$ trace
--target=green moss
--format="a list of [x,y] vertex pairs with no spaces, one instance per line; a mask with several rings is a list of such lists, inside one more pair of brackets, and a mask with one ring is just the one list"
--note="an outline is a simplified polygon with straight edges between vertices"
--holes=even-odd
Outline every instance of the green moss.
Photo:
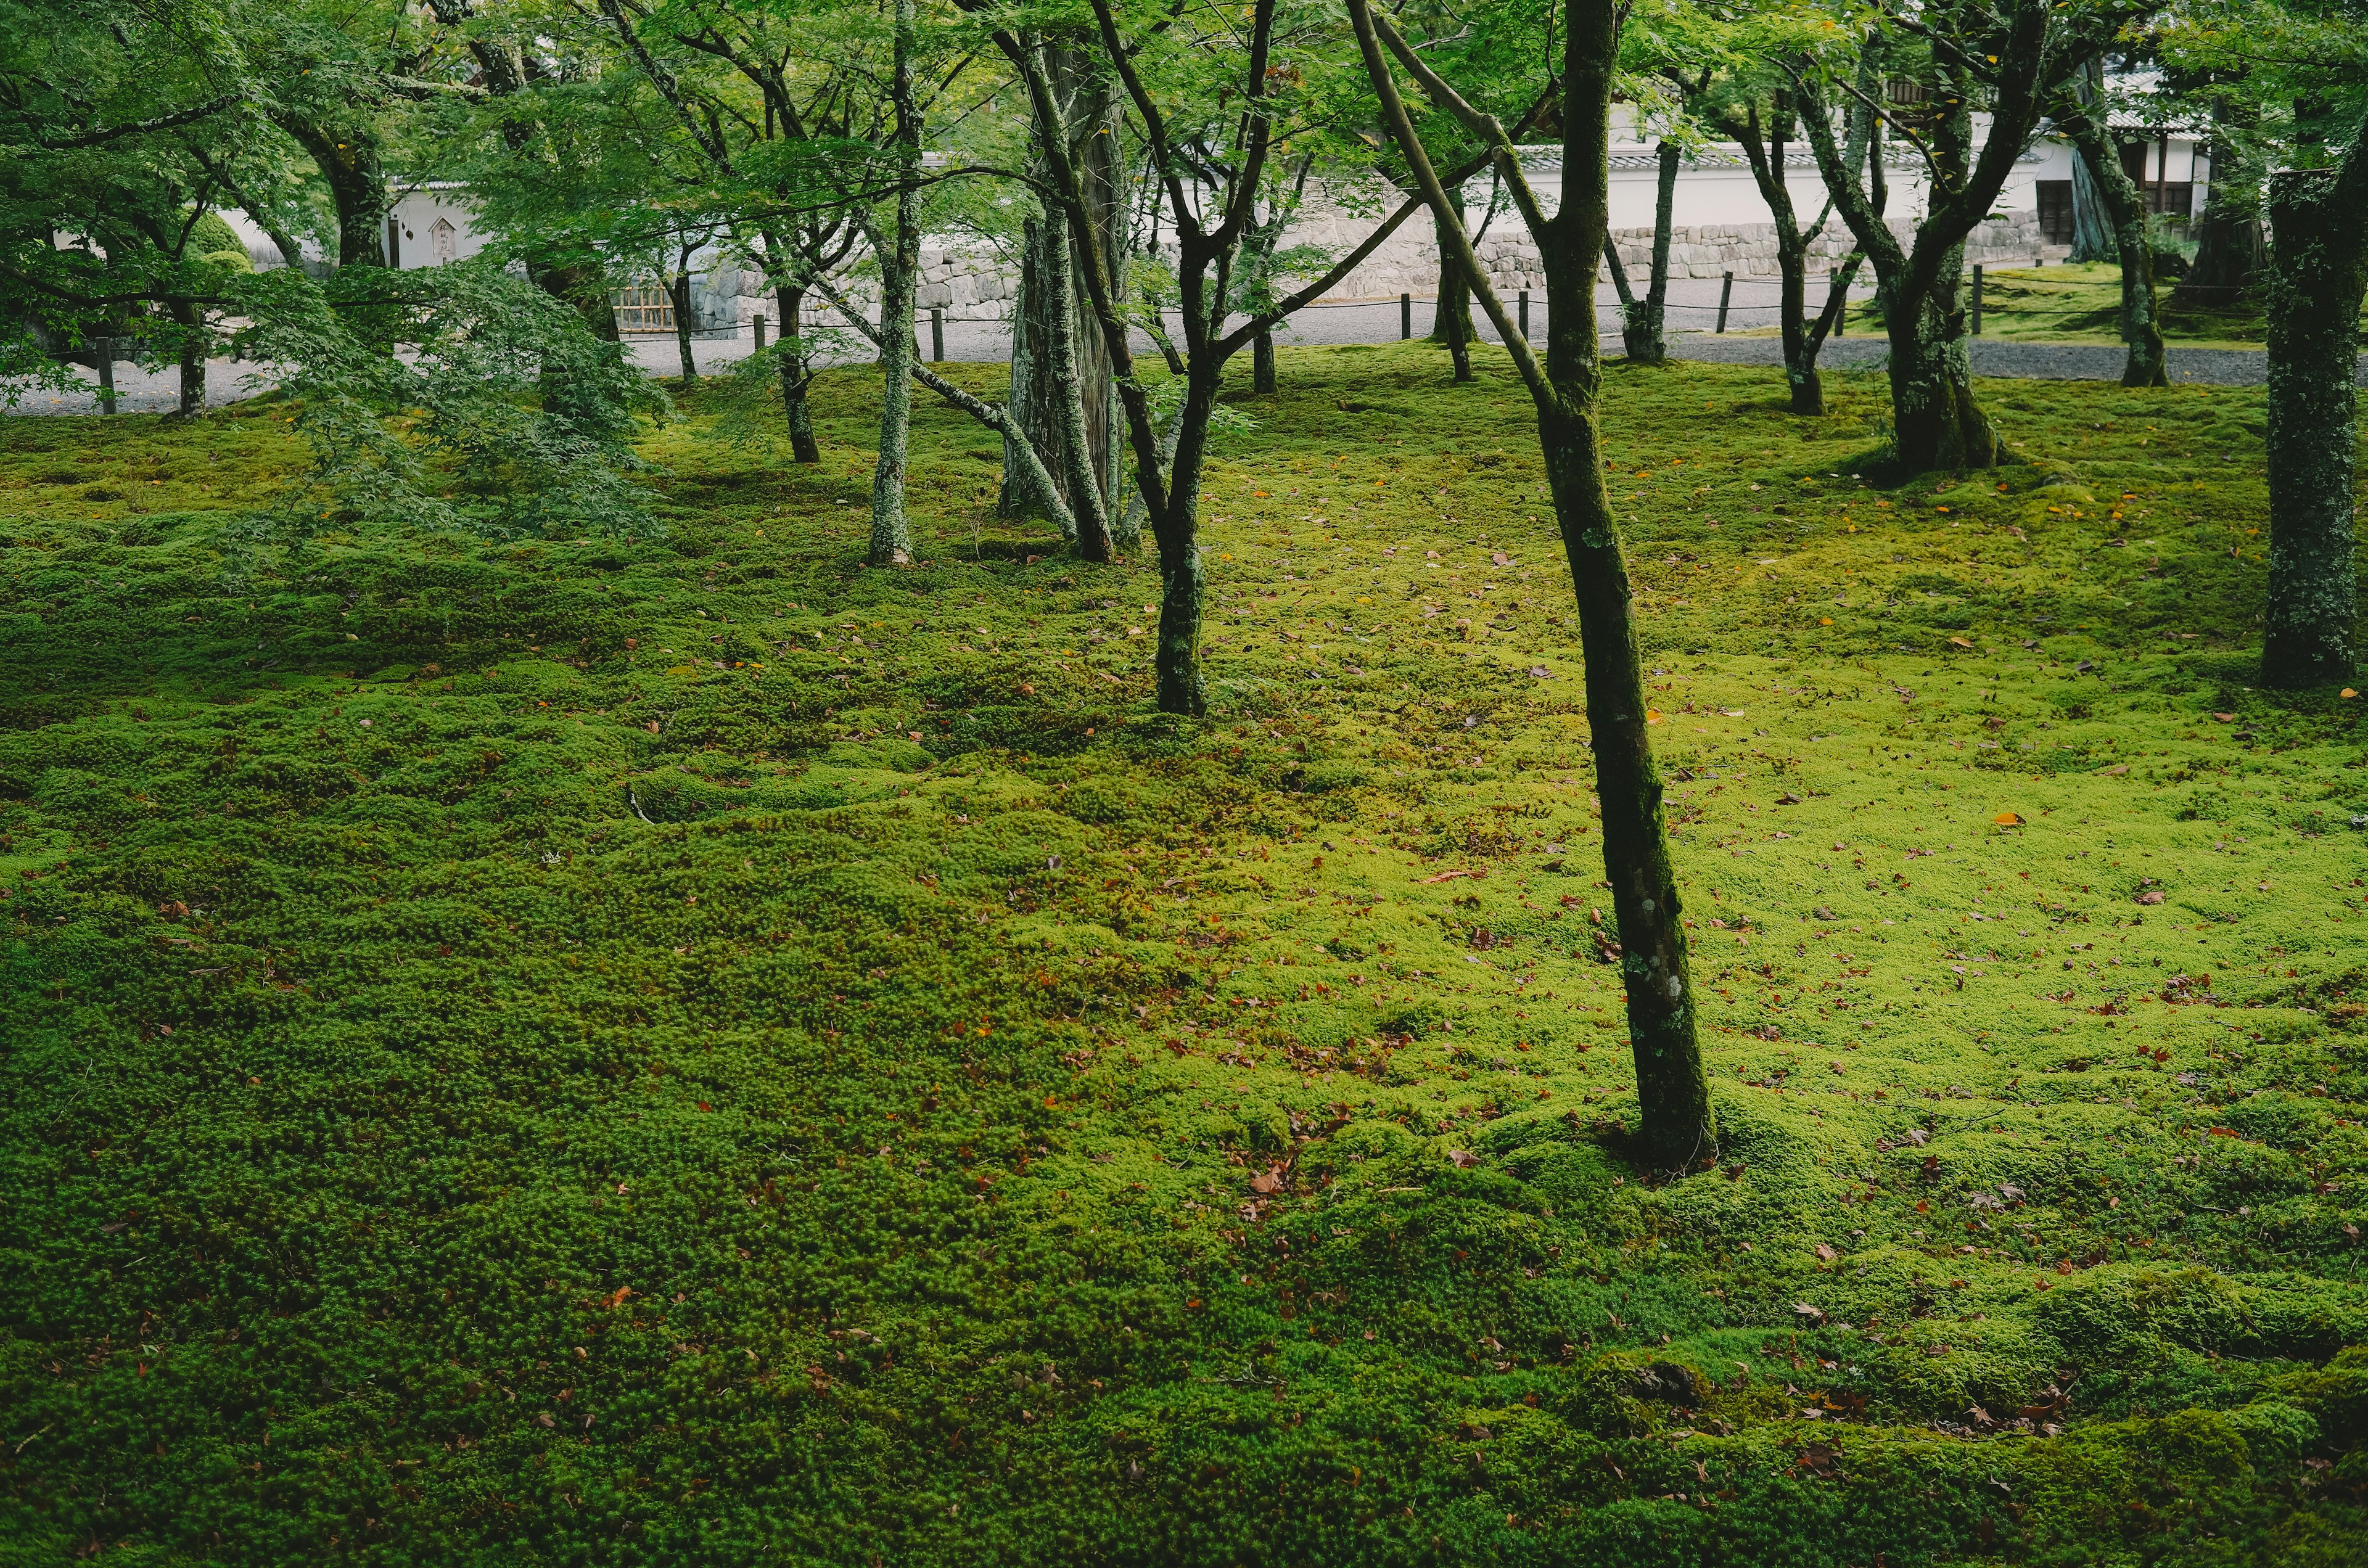
[[1463,389],[1420,347],[1284,353],[1283,392],[1211,464],[1210,722],[1149,713],[1146,564],[1086,567],[992,506],[973,431],[929,411],[915,431],[916,570],[860,569],[874,389],[853,372],[821,381],[822,466],[720,440],[706,393],[653,435],[669,538],[514,547],[351,530],[283,549],[240,527],[304,459],[267,402],[194,420],[13,420],[0,433],[0,873],[8,1160],[0,1168],[6,1540],[28,1562],[98,1542],[160,1560],[672,1561],[796,1551],[824,1562],[2338,1562],[2360,1546],[2361,1003],[2357,701],[2247,689],[2262,578],[2258,392],[1986,385],[2022,466],[1884,492],[1851,474],[1878,436],[1880,382],[1837,374],[1827,420],[1783,416],[1762,372],[1701,365],[1610,373],[1608,415],[1726,1144],[1716,1174],[1647,1188],[1619,1156],[1636,1111],[1615,971],[1597,957],[1598,861],[1575,633],[1518,388],[1497,368]]

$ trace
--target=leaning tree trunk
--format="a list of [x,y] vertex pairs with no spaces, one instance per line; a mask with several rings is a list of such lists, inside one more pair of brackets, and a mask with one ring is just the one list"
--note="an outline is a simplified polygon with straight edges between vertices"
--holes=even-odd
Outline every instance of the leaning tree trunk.
[[[1579,614],[1587,711],[1602,816],[1604,865],[1614,907],[1641,1114],[1641,1146],[1649,1168],[1672,1172],[1690,1170],[1716,1150],[1716,1129],[1699,1043],[1687,942],[1663,810],[1664,789],[1652,753],[1643,670],[1621,535],[1607,486],[1597,405],[1600,348],[1594,308],[1595,251],[1582,244],[1548,246],[1539,235],[1546,284],[1548,332],[1545,373],[1554,396],[1539,406],[1539,433]],[[1610,6],[1573,6],[1566,62],[1567,102],[1587,115],[1566,131],[1565,202],[1589,215],[1608,210]],[[1583,23],[1600,35],[1600,65],[1589,71],[1581,55]],[[1667,196],[1656,216],[1656,248],[1666,262]]]
[[1957,299],[1957,278],[1963,267],[1963,244],[1952,247],[1941,260],[1938,278],[1919,292],[1909,292],[1896,279],[1887,283],[1879,302],[1885,319],[1889,350],[1889,381],[1893,395],[1895,461],[1902,474],[1995,467],[1998,454],[1996,434],[1972,394],[1966,320]]
[[780,328],[779,369],[788,432],[791,441],[793,460],[802,464],[819,463],[820,456],[808,401],[809,362],[803,338],[803,289],[784,285],[776,290]]
[[[1650,718],[1620,533],[1606,483],[1597,405],[1601,363],[1594,300],[1598,257],[1608,249],[1610,110],[1617,23],[1611,0],[1570,0],[1561,76],[1564,188],[1558,216],[1547,221],[1533,197],[1526,198],[1547,296],[1546,351],[1542,367],[1532,358],[1491,288],[1483,298],[1534,397],[1540,441],[1578,608],[1588,721],[1602,814],[1604,863],[1616,916],[1642,1121],[1640,1150],[1648,1167],[1675,1174],[1699,1168],[1716,1153],[1716,1128],[1700,1048],[1687,943],[1647,725]],[[1350,16],[1385,119],[1435,206],[1444,199],[1382,55],[1370,0],[1350,0]],[[1500,143],[1497,157],[1508,183],[1527,189],[1510,149]],[[1458,225],[1458,257],[1476,268],[1477,257]]]
[[2121,384],[2126,388],[2167,386],[2167,352],[2160,327],[2144,197],[2119,163],[2099,115],[2084,113],[2063,122],[2076,143],[2076,165],[2086,169],[2105,218],[2112,230],[2121,274],[2120,331],[2128,351]]
[[2270,184],[2270,220],[2275,241],[2268,290],[2268,460],[2271,551],[2261,681],[2267,687],[2294,688],[2338,682],[2354,674],[2358,602],[2355,548],[2356,356],[2368,222],[2340,199],[2340,186],[2334,170],[2278,172]]
[[912,60],[916,27],[915,0],[895,0],[892,92],[897,121],[894,142],[916,168],[908,169],[897,190],[892,246],[874,245],[881,264],[882,293],[880,352],[883,386],[879,452],[871,496],[871,532],[867,562],[873,567],[911,564],[913,549],[905,500],[910,412],[910,379],[916,359],[914,324],[921,236],[920,189],[915,179],[919,157],[920,119],[915,98]]

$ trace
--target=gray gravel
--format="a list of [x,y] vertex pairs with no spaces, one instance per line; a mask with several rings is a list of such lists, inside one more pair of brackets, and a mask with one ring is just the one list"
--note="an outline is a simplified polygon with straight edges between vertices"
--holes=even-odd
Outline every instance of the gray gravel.
[[[1773,279],[1736,279],[1728,314],[1729,335],[1713,334],[1721,283],[1718,279],[1673,279],[1669,310],[1678,357],[1713,362],[1778,366],[1782,351],[1776,339],[1733,335],[1776,324],[1776,287]],[[1972,343],[1974,368],[1983,377],[2118,381],[2124,352],[2115,344],[2051,345],[1980,338]],[[1279,343],[1338,346],[1398,340],[1404,323],[1399,301],[1386,300],[1312,306],[1292,316],[1277,334]],[[2174,382],[2258,386],[2267,380],[2263,350],[2172,347],[2169,371]],[[1008,356],[1007,324],[975,304],[942,321],[945,358],[955,362],[999,361]],[[145,370],[125,362],[117,368],[118,407],[124,412],[168,412],[177,403],[178,369]],[[270,383],[261,368],[222,358],[209,362],[209,403],[217,406],[254,394]],[[9,412],[24,415],[97,413],[96,378],[76,368],[86,392],[31,395]],[[754,335],[746,330],[698,340],[693,355],[701,373],[712,373],[749,353]],[[1830,339],[1820,358],[1826,367],[1865,366],[1881,362],[1886,348],[1879,336]],[[672,337],[636,337],[629,344],[636,361],[653,375],[678,374],[678,352]],[[1618,317],[1609,285],[1599,290],[1599,324],[1616,343]],[[1433,304],[1416,299],[1411,309],[1411,330],[1419,336],[1430,330]],[[1545,320],[1543,298],[1531,301],[1532,339],[1543,340]],[[1138,335],[1137,354],[1155,356],[1152,342]],[[2360,382],[2368,387],[2368,356],[2362,356]],[[1483,321],[1480,335],[1492,343],[1496,334]],[[930,347],[926,315],[921,329],[925,350]]]

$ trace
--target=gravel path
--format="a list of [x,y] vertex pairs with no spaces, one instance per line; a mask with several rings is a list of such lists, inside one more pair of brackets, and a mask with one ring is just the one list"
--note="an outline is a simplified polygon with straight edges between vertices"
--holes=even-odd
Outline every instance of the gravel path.
[[[1776,367],[1782,360],[1777,340],[1732,334],[1777,323],[1773,279],[1736,279],[1728,312],[1729,335],[1713,335],[1720,279],[1673,279],[1669,308],[1677,357],[1707,361]],[[1982,338],[1973,341],[1974,369],[1985,378],[2119,381],[2123,349],[2112,344],[2039,344]],[[1315,305],[1297,313],[1277,334],[1278,342],[1302,345],[1345,345],[1396,341],[1406,323],[1398,301],[1386,300]],[[2169,357],[2174,382],[2258,386],[2267,380],[2263,350],[2173,348]],[[949,316],[942,324],[946,360],[958,362],[1000,361],[1008,356],[1008,333],[1003,320],[981,316]],[[124,412],[167,412],[176,404],[177,370],[148,371],[126,363],[117,367],[118,407]],[[218,358],[209,363],[209,403],[219,407],[263,389],[256,367]],[[95,376],[77,368],[88,392],[30,395],[10,412],[25,415],[97,413]],[[1879,335],[1829,340],[1820,358],[1825,367],[1862,366],[1880,362],[1886,349]],[[693,355],[701,373],[711,373],[746,355],[754,335],[746,331],[696,342]],[[672,337],[635,337],[629,345],[638,363],[654,375],[678,374],[678,352]],[[1599,294],[1599,324],[1616,344],[1618,318],[1608,284]],[[1430,331],[1432,301],[1417,299],[1411,306],[1411,328],[1418,336]],[[1531,301],[1531,334],[1541,342],[1545,329],[1543,301]],[[1150,340],[1138,336],[1137,353],[1156,358]],[[2368,356],[2362,356],[2359,383],[2368,387]],[[1481,336],[1493,343],[1496,334],[1482,322]],[[920,329],[926,349],[929,329],[925,316]]]

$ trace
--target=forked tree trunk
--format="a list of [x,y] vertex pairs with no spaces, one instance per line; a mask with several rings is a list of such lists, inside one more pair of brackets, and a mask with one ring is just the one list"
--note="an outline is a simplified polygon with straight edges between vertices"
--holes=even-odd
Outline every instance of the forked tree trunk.
[[804,290],[783,285],[776,290],[780,331],[779,366],[787,427],[791,441],[793,460],[803,464],[819,463],[820,456],[808,401],[809,358],[804,349],[802,317]]
[[[1823,345],[1847,307],[1849,288],[1861,260],[1855,255],[1845,264],[1818,316],[1812,322],[1806,314],[1808,245],[1822,230],[1822,222],[1805,230],[1799,226],[1785,176],[1785,144],[1796,116],[1790,94],[1781,88],[1773,95],[1773,114],[1763,134],[1756,102],[1748,105],[1739,136],[1756,181],[1773,218],[1780,280],[1780,329],[1792,414],[1821,417],[1826,411],[1817,361]],[[1854,170],[1863,152],[1866,133],[1859,130],[1862,117],[1853,114],[1850,143],[1844,161]]]
[[2270,220],[2275,242],[2269,280],[2267,450],[2270,494],[2271,553],[2260,679],[2266,687],[2292,688],[2330,684],[2353,676],[2358,604],[2355,546],[2356,356],[2368,222],[2346,200],[2335,170],[2278,172],[2270,181]]
[[1998,458],[1997,437],[1972,393],[1966,319],[1958,301],[1957,278],[1964,261],[1961,244],[1941,259],[1938,279],[1916,295],[1891,287],[1880,291],[1878,303],[1885,317],[1889,351],[1889,381],[1893,396],[1895,460],[1903,473],[1995,467]]
[[[1604,865],[1616,916],[1642,1121],[1640,1151],[1649,1168],[1676,1174],[1702,1168],[1716,1153],[1716,1129],[1699,1043],[1687,942],[1663,812],[1663,789],[1651,751],[1644,679],[1620,534],[1606,485],[1596,403],[1601,359],[1594,303],[1597,262],[1607,243],[1611,88],[1617,50],[1615,11],[1611,0],[1570,0],[1560,82],[1565,183],[1559,215],[1547,221],[1507,143],[1499,142],[1498,166],[1539,246],[1548,306],[1545,358],[1538,364],[1484,279],[1482,299],[1531,389],[1538,413],[1540,442],[1577,600],[1597,791],[1602,803]],[[1350,0],[1350,13],[1384,119],[1435,205],[1443,200],[1383,56],[1371,0]],[[1476,268],[1467,235],[1454,235],[1459,258]],[[1397,40],[1393,51],[1408,70],[1419,60]]]

